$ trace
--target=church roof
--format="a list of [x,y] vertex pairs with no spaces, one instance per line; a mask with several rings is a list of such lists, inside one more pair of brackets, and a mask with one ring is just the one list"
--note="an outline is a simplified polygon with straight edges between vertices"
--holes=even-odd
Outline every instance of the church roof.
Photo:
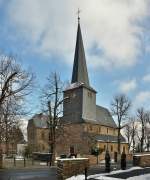
[[[119,138],[117,136],[105,135],[96,135],[95,138],[97,141],[102,142],[118,142],[117,138]],[[125,138],[121,135],[120,137],[121,143],[126,143],[126,142]]]
[[117,128],[117,126],[108,109],[105,108],[101,106],[96,105],[96,121],[100,124],[106,126]]
[[108,109],[104,107],[96,105],[96,119],[91,120],[85,119],[83,119],[84,122],[93,124],[97,124],[110,127],[115,128],[117,128],[117,126]]
[[42,113],[34,115],[31,119],[30,119],[28,124],[29,126],[29,123],[33,123],[35,127],[40,128],[47,128],[47,123],[48,117],[47,116],[42,114]]
[[78,23],[77,35],[76,44],[74,59],[73,71],[72,75],[72,79],[71,83],[79,82],[83,83],[88,86],[89,86],[89,81],[87,69],[85,54],[84,49],[82,37],[80,25],[80,23]]

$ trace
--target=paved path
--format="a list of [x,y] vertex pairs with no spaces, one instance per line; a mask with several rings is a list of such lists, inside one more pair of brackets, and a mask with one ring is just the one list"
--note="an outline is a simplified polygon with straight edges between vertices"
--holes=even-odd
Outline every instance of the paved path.
[[[0,180],[57,180],[57,174],[56,176],[57,171],[56,167],[48,168],[46,167],[45,169],[42,168],[38,169],[19,169],[21,170],[14,169],[4,170],[0,170]],[[103,173],[104,171],[104,167],[96,166],[89,169],[91,170],[88,171],[88,175]]]
[[0,180],[57,180],[56,172],[56,168],[51,168],[49,169],[40,169],[32,170],[34,169],[28,170],[30,169],[26,170],[1,170],[0,173]]
[[[56,167],[53,167],[44,169],[43,168],[39,169],[28,169],[14,170],[16,169],[8,170],[0,170],[0,180],[57,180],[57,171]],[[144,168],[146,169],[141,169],[135,170],[128,172],[121,173],[112,175],[108,175],[108,177],[111,177],[125,179],[129,177],[136,176],[138,176],[144,174],[150,173],[150,168]],[[88,175],[90,175],[104,173],[105,171],[104,167],[96,166],[91,168],[90,168],[88,172]]]

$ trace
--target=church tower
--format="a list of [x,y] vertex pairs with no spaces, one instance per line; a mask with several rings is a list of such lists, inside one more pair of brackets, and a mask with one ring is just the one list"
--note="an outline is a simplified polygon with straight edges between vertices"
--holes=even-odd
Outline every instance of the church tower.
[[[118,131],[117,126],[110,113],[108,109],[102,106],[96,105],[96,92],[90,85],[88,73],[84,48],[79,18],[78,17],[78,22],[76,42],[72,75],[71,84],[65,89],[64,94],[63,111],[63,115],[62,120],[64,124],[64,132],[63,136],[59,136],[57,141],[56,152],[60,154],[91,154],[91,147],[93,147],[93,140],[96,144],[96,145],[102,149],[104,153],[101,154],[101,158],[104,159],[104,155],[107,147],[110,153],[112,158],[114,158],[114,152],[116,158],[117,146],[117,135]],[[121,141],[121,146],[122,152],[125,148],[128,153],[128,145],[125,141],[125,139],[120,135]]]
[[86,121],[91,121],[96,120],[96,91],[92,88],[90,86],[87,68],[86,61],[82,36],[79,19],[78,17],[78,26],[77,31],[76,44],[75,51],[73,68],[71,84],[69,86],[64,92],[64,97],[65,99],[63,109],[64,107],[64,110],[63,119],[69,123],[82,123]]

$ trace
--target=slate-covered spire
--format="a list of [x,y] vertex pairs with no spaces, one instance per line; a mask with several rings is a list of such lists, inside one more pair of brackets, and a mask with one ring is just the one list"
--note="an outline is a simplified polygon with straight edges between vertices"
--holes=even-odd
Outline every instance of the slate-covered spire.
[[88,86],[89,86],[89,81],[87,69],[85,54],[84,49],[82,38],[81,30],[80,26],[79,17],[78,18],[78,25],[77,34],[76,45],[74,58],[74,62],[72,76],[72,83],[79,82],[83,83]]

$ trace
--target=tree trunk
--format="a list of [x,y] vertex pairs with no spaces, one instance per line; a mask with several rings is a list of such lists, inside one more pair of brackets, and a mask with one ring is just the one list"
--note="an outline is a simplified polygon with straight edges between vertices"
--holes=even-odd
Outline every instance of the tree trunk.
[[120,155],[120,127],[118,127],[118,152]]
[[55,164],[55,156],[56,148],[55,143],[53,143],[53,147],[52,158],[52,166],[56,165]]
[[142,131],[141,144],[141,152],[143,152],[144,139],[144,126],[142,124]]
[[130,141],[130,137],[128,135],[128,150],[130,150],[130,145],[131,147]]
[[133,136],[133,154],[135,151],[135,138]]
[[5,138],[6,138],[5,142],[6,150],[5,152],[8,157],[9,148],[8,141],[8,126],[7,121],[5,121],[6,129]]

